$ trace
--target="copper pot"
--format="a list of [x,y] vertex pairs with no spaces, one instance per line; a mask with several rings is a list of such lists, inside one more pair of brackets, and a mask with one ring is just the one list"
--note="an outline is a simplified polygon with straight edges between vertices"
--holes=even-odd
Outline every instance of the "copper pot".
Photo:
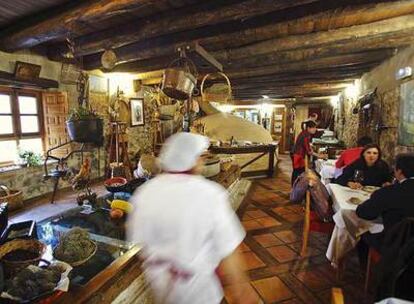
[[162,90],[168,97],[173,98],[179,100],[184,100],[188,99],[191,95],[194,88],[196,84],[196,79],[191,73],[181,69],[169,68],[164,71],[162,83]]

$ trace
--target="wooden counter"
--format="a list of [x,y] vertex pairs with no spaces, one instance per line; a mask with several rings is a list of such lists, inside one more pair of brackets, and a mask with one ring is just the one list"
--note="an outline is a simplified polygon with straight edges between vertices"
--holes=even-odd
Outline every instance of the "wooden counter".
[[240,169],[242,170],[251,164],[255,162],[260,159],[266,155],[268,155],[268,161],[267,170],[244,171],[240,174],[244,177],[255,176],[259,176],[264,175],[268,177],[273,177],[274,173],[275,161],[275,156],[278,145],[276,144],[270,144],[266,145],[258,145],[227,147],[223,147],[211,146],[209,149],[210,152],[214,154],[232,154],[236,155],[241,154],[254,154],[261,153],[246,162],[246,163],[240,165]]

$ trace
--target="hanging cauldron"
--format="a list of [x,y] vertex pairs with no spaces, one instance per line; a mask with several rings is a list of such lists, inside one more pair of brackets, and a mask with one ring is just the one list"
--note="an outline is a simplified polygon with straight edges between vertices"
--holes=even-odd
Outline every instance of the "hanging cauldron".
[[191,96],[194,89],[197,81],[195,76],[197,73],[194,63],[188,58],[183,57],[177,59],[172,62],[164,72],[162,82],[161,88],[164,94],[171,98],[179,100],[187,100]]
[[93,119],[88,119],[70,120],[66,121],[66,125],[69,137],[72,140],[81,143],[93,143],[98,146],[102,146],[104,137],[103,136],[103,120],[100,118],[95,118]]

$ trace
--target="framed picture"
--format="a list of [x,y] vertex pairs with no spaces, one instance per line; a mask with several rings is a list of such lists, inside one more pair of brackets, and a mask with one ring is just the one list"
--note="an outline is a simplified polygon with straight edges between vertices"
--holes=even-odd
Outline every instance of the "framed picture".
[[398,144],[404,146],[414,146],[414,80],[402,83],[400,93],[400,115],[398,133]]
[[34,64],[18,61],[16,61],[15,70],[14,76],[18,79],[27,80],[34,80],[39,78],[41,67],[42,66]]
[[144,103],[143,105],[144,100],[141,98],[131,98],[130,100],[131,114],[131,126],[140,126],[144,125]]

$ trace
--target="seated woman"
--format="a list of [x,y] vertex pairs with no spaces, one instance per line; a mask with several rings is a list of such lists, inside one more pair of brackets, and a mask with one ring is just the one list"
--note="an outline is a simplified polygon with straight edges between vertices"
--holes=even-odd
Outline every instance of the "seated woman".
[[[334,180],[334,183],[349,187],[353,189],[360,189],[364,186],[375,186],[380,187],[387,184],[391,179],[391,175],[389,167],[385,161],[381,159],[381,152],[379,146],[375,144],[370,144],[365,146],[361,153],[361,157],[343,169],[343,173],[338,178]],[[355,173],[358,170],[363,172],[357,181]]]

